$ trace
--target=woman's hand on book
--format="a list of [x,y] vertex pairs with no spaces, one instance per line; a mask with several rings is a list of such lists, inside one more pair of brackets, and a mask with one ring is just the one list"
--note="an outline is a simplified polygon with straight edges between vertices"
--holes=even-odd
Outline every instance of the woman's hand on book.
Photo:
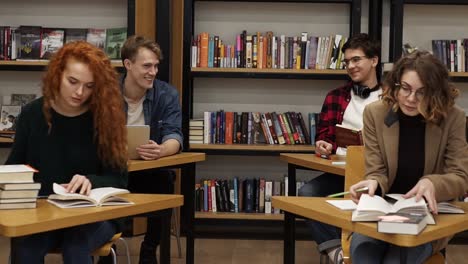
[[357,191],[359,189],[366,187],[368,188],[368,194],[371,196],[373,196],[378,186],[378,182],[375,180],[363,180],[351,186],[350,189],[351,199],[357,204],[362,193]]
[[76,193],[79,189],[79,194],[85,195],[89,195],[92,187],[92,185],[88,178],[85,176],[77,174],[75,174],[72,179],[68,184],[62,184],[62,186],[67,189],[65,190],[69,193]]
[[417,184],[408,192],[402,197],[406,199],[415,196],[417,202],[418,201],[423,197],[424,197],[426,201],[429,206],[430,211],[434,214],[437,214],[438,211],[437,206],[437,202],[435,198],[435,188],[433,184],[429,179],[425,178],[419,180]]

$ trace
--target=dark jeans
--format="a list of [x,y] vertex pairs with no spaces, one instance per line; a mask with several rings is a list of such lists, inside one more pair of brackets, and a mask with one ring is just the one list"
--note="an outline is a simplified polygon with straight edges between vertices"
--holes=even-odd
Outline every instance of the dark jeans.
[[[175,174],[173,170],[161,169],[159,170],[150,170],[133,172],[129,173],[129,184],[128,189],[133,193],[142,193],[165,194],[174,194],[174,186]],[[161,218],[157,216],[147,218],[147,231],[145,235],[143,243],[147,246],[156,248],[159,244],[161,239],[161,233],[162,227],[161,222]]]
[[[300,188],[298,192],[298,196],[315,197],[323,197],[335,193],[342,192],[344,188],[344,178],[343,176],[327,173],[325,173],[309,181]],[[324,223],[313,220],[307,220],[306,223],[310,228],[312,232],[312,236],[314,241],[318,244],[331,240],[336,239],[341,239],[341,229]]]
[[44,258],[46,254],[52,250],[60,248],[63,256],[64,263],[69,264],[91,264],[92,260],[91,253],[96,249],[109,241],[116,232],[114,224],[107,221],[89,224],[63,229],[20,237],[12,239],[12,246],[14,249],[13,263],[27,264],[36,263],[44,263]]
[[[375,263],[392,264],[396,264],[400,263],[400,253],[401,247],[382,241],[362,235],[358,233],[354,233],[351,240],[350,250],[352,262],[358,264],[371,264]],[[414,247],[407,247],[407,263],[416,263],[414,264],[424,263],[426,259],[432,255],[432,243],[427,243]]]

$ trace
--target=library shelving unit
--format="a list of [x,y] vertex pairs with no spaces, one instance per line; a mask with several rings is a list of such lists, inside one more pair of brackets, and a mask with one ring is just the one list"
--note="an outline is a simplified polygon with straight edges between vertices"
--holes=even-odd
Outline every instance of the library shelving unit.
[[[2,4],[5,8],[1,15],[0,26],[19,25],[31,25],[61,27],[105,27],[103,28],[127,26],[127,35],[132,35],[136,32],[154,37],[155,31],[155,23],[148,23],[149,19],[155,20],[149,14],[155,14],[155,1],[151,0],[126,0],[114,1],[110,0],[95,2],[89,0],[78,2],[72,4],[65,1],[53,0],[40,1],[42,3],[36,3],[30,9],[24,9],[24,4],[30,1],[19,1],[9,0]],[[0,74],[9,74],[6,72],[22,72],[20,76],[29,75],[33,72],[43,72],[48,64],[48,60],[12,60],[10,61],[0,60]],[[13,141],[11,138],[0,138],[0,147],[10,147]],[[123,72],[123,66],[120,60],[112,60],[112,64],[119,72]],[[75,13],[79,10],[76,18],[72,13],[68,16],[61,13],[68,8],[75,8]],[[98,15],[95,13],[107,9],[114,8],[114,11]],[[87,21],[81,16],[83,12],[89,13],[91,18]],[[21,86],[21,79],[17,79],[16,83]],[[65,16],[69,21],[63,22]],[[8,10],[14,10],[8,14]],[[0,80],[0,86],[2,86],[2,80]],[[15,12],[20,9],[22,12]]]
[[[229,9],[237,5],[250,4],[263,7],[270,7],[275,5],[290,4],[287,8],[294,8],[298,10],[307,5],[344,5],[345,14],[341,14],[349,20],[340,21],[347,26],[345,36],[350,36],[355,33],[359,33],[361,29],[361,0],[355,0],[294,0],[281,0],[277,1],[251,0],[220,1],[214,0],[184,0],[184,40],[183,47],[184,51],[183,68],[183,128],[185,149],[189,151],[204,152],[209,155],[215,155],[254,156],[277,156],[281,153],[289,152],[306,153],[313,153],[315,147],[311,145],[279,145],[257,144],[189,144],[189,120],[194,117],[201,117],[195,112],[196,104],[194,99],[201,84],[197,80],[214,83],[230,82],[251,80],[255,81],[273,79],[287,84],[289,80],[299,80],[308,82],[312,81],[348,80],[346,70],[263,69],[251,68],[191,68],[190,58],[191,50],[191,41],[196,34],[205,31],[213,34],[222,30],[217,22],[216,29],[209,29],[206,21],[197,21],[199,9],[208,7],[207,13],[214,16],[213,21],[217,20],[216,16],[224,16],[216,11],[219,6],[211,10],[211,6],[220,4],[230,6],[224,8]],[[263,227],[269,222],[274,224],[277,230],[283,218],[283,214],[243,213],[226,213],[196,212],[194,225],[196,233],[195,237],[206,236],[212,236],[209,230],[221,229],[224,236],[228,233],[235,237],[242,236],[253,229]],[[243,30],[251,31],[265,31],[242,20],[245,25],[228,30],[239,33]],[[236,19],[234,12],[244,13],[237,8],[229,11],[232,15],[223,22],[239,23]],[[268,10],[258,9],[258,16],[253,20],[260,23],[268,14]],[[314,33],[319,26],[315,25],[316,28],[308,28],[308,32]],[[200,30],[197,23],[204,23],[205,28]],[[289,183],[289,193],[293,187],[296,183]],[[248,10],[249,15],[255,16],[255,12]],[[273,10],[281,9],[283,6],[276,6]],[[288,29],[284,34],[297,30]],[[315,93],[312,86],[309,93]],[[275,31],[274,24],[269,30]],[[234,39],[235,35],[229,35],[229,38]],[[294,87],[288,87],[287,90],[294,90]],[[225,230],[233,227],[238,230]],[[279,111],[272,107],[270,111]],[[211,109],[207,111],[216,111],[220,109]],[[239,225],[243,227],[239,232]],[[329,35],[337,32],[328,32]],[[303,17],[301,21],[308,20]],[[295,102],[289,102],[292,106]],[[253,111],[246,108],[245,111]],[[228,88],[222,87],[223,90]],[[203,232],[208,229],[207,233]]]
[[[400,58],[402,54],[404,23],[405,16],[404,14],[405,6],[410,5],[451,5],[468,6],[468,0],[391,0],[390,23],[390,34],[389,59],[394,62]],[[468,82],[468,72],[450,72],[451,80],[457,82]],[[434,20],[434,25],[437,26],[438,20]],[[435,31],[440,30],[438,29],[434,29]]]

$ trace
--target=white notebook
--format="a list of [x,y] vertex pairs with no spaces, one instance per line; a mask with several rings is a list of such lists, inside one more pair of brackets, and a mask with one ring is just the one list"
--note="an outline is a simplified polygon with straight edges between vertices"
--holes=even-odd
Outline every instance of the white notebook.
[[150,138],[150,127],[147,125],[127,125],[127,130],[128,158],[131,159],[141,159],[141,158],[138,153],[137,154],[136,148],[143,144],[147,144]]

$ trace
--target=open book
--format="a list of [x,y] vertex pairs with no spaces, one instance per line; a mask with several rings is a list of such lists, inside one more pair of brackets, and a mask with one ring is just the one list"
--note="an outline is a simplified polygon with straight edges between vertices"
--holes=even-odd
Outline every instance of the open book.
[[395,213],[402,213],[420,215],[425,216],[425,220],[427,224],[435,224],[435,221],[428,209],[424,198],[417,202],[416,201],[415,197],[404,199],[399,200],[392,204],[393,203],[388,202],[383,198],[377,195],[371,196],[367,194],[362,194],[356,209],[352,215],[352,221],[378,221],[380,216]]
[[125,189],[114,188],[112,187],[107,187],[92,189],[89,196],[76,193],[67,193],[65,188],[58,184],[54,183],[53,186],[54,194],[50,194],[47,201],[61,208],[89,207],[97,206],[120,205],[133,204],[133,203],[123,198],[114,196],[120,194],[129,193],[129,191]]
[[347,146],[356,145],[363,145],[362,131],[347,127],[346,127],[341,124],[337,124],[335,132],[336,138],[335,140],[338,147],[341,147],[346,148]]

